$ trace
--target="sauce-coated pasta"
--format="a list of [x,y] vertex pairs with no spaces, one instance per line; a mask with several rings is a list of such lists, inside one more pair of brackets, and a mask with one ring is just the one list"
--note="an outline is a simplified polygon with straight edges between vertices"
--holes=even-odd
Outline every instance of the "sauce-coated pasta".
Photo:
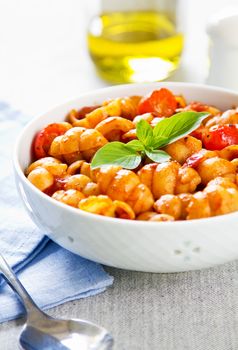
[[[68,205],[92,213],[117,218],[157,222],[206,218],[238,211],[238,108],[225,111],[221,111],[217,108],[200,102],[192,102],[188,104],[183,96],[176,96],[167,89],[162,89],[153,92],[150,96],[130,96],[107,100],[100,105],[83,107],[78,110],[70,111],[64,122],[58,122],[45,126],[36,136],[33,142],[34,157],[33,161],[26,170],[26,175],[29,181],[40,190],[56,200]],[[167,162],[157,163],[144,156],[139,166],[132,170],[126,169],[122,166],[113,164],[92,169],[89,165],[97,151],[107,144],[114,141],[126,143],[137,138],[136,125],[143,119],[154,128],[160,121],[182,111],[208,112],[208,116],[195,131],[167,145],[163,149],[172,158]]]

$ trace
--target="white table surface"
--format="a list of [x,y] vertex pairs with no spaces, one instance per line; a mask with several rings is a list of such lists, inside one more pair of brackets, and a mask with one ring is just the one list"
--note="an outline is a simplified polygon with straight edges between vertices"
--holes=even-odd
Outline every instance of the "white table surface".
[[[237,335],[238,313],[236,286],[238,282],[237,275],[237,264],[223,266],[223,268],[202,272],[161,276],[157,275],[128,272],[109,268],[110,273],[115,276],[115,285],[106,292],[95,297],[65,304],[50,311],[51,315],[87,318],[106,326],[113,332],[117,342],[115,349],[126,349],[130,343],[130,350],[158,350],[210,349],[232,350],[238,349]],[[96,76],[92,63],[87,55],[85,36],[87,23],[89,18],[88,7],[83,0],[0,0],[0,99],[8,101],[14,107],[34,116],[83,92],[107,85]],[[174,79],[201,83],[205,82],[208,67],[207,40],[205,33],[205,25],[210,15],[224,6],[238,5],[237,0],[182,0],[183,24],[186,34],[186,44],[181,69],[175,74]],[[22,320],[0,325],[0,350],[13,350],[17,348],[16,342]],[[174,336],[157,348],[158,343],[170,328],[169,316],[172,311],[166,308],[173,299],[177,307],[174,317]],[[149,314],[155,321],[150,324],[146,318]],[[201,280],[201,289],[197,290],[196,283]],[[94,6],[95,0],[88,0],[89,6]],[[143,334],[139,328],[147,326]],[[183,326],[187,322],[188,326],[186,331]],[[222,334],[226,326],[226,335]],[[123,298],[124,305],[119,304]],[[141,337],[141,342],[136,341]]]

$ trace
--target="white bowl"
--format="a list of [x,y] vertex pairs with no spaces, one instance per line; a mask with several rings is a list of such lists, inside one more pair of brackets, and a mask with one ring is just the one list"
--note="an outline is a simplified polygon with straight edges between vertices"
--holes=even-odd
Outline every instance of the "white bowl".
[[105,217],[88,213],[68,206],[54,200],[38,190],[24,177],[24,171],[31,161],[31,144],[36,132],[46,125],[56,121],[62,121],[71,109],[89,105],[98,104],[106,99],[129,95],[143,95],[162,86],[168,88],[177,94],[183,94],[188,101],[195,100],[214,105],[222,109],[227,109],[234,105],[238,105],[238,93],[218,88],[184,83],[166,83],[161,83],[121,85],[87,93],[75,100],[57,107],[33,120],[23,130],[16,145],[14,156],[14,165],[17,187],[28,213],[34,222],[53,240],[65,248],[88,259],[119,268],[153,272],[177,272],[205,268],[226,262],[238,258],[238,232],[237,228],[238,212],[211,218],[188,221],[166,222],[154,222],[130,221]]

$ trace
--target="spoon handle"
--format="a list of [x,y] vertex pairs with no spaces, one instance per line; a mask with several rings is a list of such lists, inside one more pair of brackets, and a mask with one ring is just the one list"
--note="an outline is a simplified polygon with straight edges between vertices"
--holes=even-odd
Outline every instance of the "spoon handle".
[[24,287],[19,280],[6,261],[2,255],[0,253],[0,273],[2,273],[4,278],[10,286],[18,295],[22,301],[25,308],[28,314],[36,313],[42,313],[32,299]]

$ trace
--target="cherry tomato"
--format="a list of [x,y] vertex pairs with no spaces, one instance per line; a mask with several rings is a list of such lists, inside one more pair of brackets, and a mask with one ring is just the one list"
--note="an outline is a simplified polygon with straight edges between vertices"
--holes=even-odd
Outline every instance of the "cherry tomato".
[[60,123],[54,123],[50,124],[40,131],[36,136],[33,145],[33,149],[35,158],[38,159],[43,157],[47,157],[49,149],[52,142],[55,137],[62,135],[73,126],[66,122],[62,122]]
[[206,152],[206,150],[202,150],[198,152],[193,154],[193,155],[188,158],[187,159],[184,164],[183,167],[188,167],[195,168],[204,160],[204,156]]
[[156,113],[157,117],[169,117],[174,114],[177,107],[177,102],[175,96],[169,90],[165,88],[161,88],[160,90],[156,90],[152,92],[149,96],[146,96],[141,100],[139,104],[138,109],[139,114],[150,113]]
[[192,102],[188,105],[187,105],[185,109],[188,110],[192,110],[198,112],[203,112],[208,110],[210,106],[202,104],[201,102],[194,101]]
[[190,134],[192,136],[202,141],[203,135],[206,133],[207,129],[205,126],[202,125],[200,126]]
[[207,150],[221,150],[226,147],[230,145],[234,145],[238,144],[238,130],[237,126],[233,124],[229,125],[225,125],[217,125],[210,128],[203,136],[202,140],[204,145]]

